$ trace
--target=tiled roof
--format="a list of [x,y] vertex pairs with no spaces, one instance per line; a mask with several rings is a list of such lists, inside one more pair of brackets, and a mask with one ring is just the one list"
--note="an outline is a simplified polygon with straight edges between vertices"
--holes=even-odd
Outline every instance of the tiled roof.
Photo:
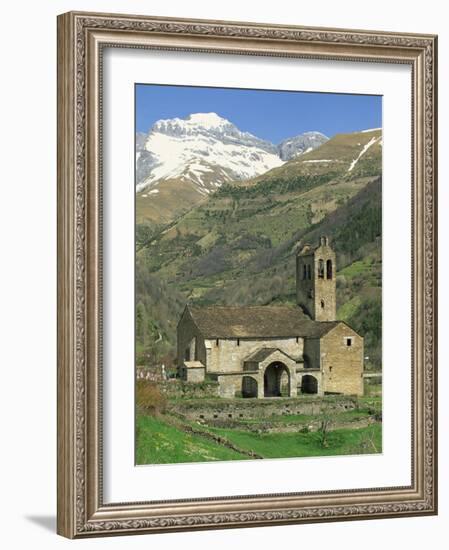
[[238,338],[261,337],[267,338],[286,337],[304,337],[313,338],[320,337],[339,324],[339,321],[322,322],[310,320],[299,307],[279,306],[215,306],[199,307],[188,305],[187,309],[196,325],[205,338]]

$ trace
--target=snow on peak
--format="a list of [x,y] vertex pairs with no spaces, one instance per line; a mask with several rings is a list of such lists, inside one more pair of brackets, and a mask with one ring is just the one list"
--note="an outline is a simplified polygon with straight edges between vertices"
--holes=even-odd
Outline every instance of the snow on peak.
[[321,137],[327,140],[329,139],[326,135],[321,132],[317,131],[307,131],[303,133],[302,136],[313,137]]
[[287,160],[321,145],[327,138],[318,132],[308,132],[304,135],[292,137],[278,145],[272,143],[240,129],[227,119],[214,112],[191,113],[184,118],[161,119],[154,123],[148,134],[138,135],[136,139],[136,180],[137,192],[154,186],[156,182],[171,179],[180,179],[193,183],[202,192],[207,193],[214,190],[226,181],[249,179],[281,165]]
[[226,119],[222,118],[217,114],[212,112],[210,113],[193,113],[184,118],[161,119],[154,123],[150,132],[157,132],[175,136],[197,134],[207,132],[227,132],[231,131],[238,132],[237,128],[230,122]]
[[217,114],[213,112],[208,113],[195,113],[188,116],[186,120],[191,122],[202,126],[206,128],[213,128],[220,127],[226,125],[231,124],[228,120],[221,117]]
[[178,178],[194,183],[202,193],[207,193],[223,183],[235,179],[248,179],[283,164],[274,145],[258,138],[247,132],[240,131],[234,124],[215,113],[193,113],[186,117],[160,120],[153,125],[142,147],[143,151],[137,158],[137,191],[152,187],[157,181]]

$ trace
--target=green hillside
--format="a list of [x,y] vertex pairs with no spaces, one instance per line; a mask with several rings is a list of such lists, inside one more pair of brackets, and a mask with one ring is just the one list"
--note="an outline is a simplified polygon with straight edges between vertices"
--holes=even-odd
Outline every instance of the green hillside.
[[138,224],[166,224],[183,214],[195,205],[203,200],[204,196],[192,185],[182,180],[177,179],[165,180],[163,185],[159,185],[150,190],[146,190],[136,194],[136,219]]
[[136,294],[137,298],[137,346],[138,362],[145,364],[163,361],[170,366],[175,356],[176,323],[187,300],[200,304],[252,304],[295,303],[295,254],[299,243],[316,242],[320,234],[328,234],[337,253],[337,283],[338,317],[347,321],[365,337],[366,354],[372,366],[379,367],[381,355],[381,152],[380,131],[335,136],[320,147],[252,180],[224,186],[206,200],[166,225],[156,225],[145,222],[137,226]]

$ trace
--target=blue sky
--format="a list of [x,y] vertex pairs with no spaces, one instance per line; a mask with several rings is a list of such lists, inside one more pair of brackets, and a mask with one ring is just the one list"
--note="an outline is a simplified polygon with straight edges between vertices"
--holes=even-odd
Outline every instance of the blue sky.
[[309,92],[295,92],[198,87],[136,84],[136,131],[147,132],[156,120],[176,117],[184,118],[190,114],[200,112],[214,112],[234,123],[240,130],[249,132],[260,138],[276,143],[307,131],[319,131],[330,137],[338,133],[348,133],[360,130],[382,126],[382,96],[321,93]]

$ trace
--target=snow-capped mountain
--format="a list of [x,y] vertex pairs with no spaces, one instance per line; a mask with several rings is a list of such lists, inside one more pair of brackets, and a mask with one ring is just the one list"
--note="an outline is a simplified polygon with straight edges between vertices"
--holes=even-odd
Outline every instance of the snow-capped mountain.
[[284,161],[287,161],[297,156],[311,151],[326,142],[329,138],[320,132],[312,131],[290,138],[283,140],[278,146],[279,157]]
[[239,129],[229,121],[214,113],[194,113],[183,119],[177,118],[157,121],[147,135],[139,132],[136,136],[136,192],[156,190],[166,181],[183,181],[194,186],[201,195],[207,195],[228,181],[249,179],[281,165],[290,158],[321,145],[328,138],[317,132],[310,132],[284,141],[278,146]]
[[202,194],[210,193],[226,181],[250,178],[282,164],[275,147],[270,143],[257,138],[249,133],[240,131],[235,125],[214,113],[197,113],[182,119],[177,118],[159,121],[154,124],[145,140],[140,135],[137,139],[137,192],[150,187],[160,180],[182,179],[194,183]]

